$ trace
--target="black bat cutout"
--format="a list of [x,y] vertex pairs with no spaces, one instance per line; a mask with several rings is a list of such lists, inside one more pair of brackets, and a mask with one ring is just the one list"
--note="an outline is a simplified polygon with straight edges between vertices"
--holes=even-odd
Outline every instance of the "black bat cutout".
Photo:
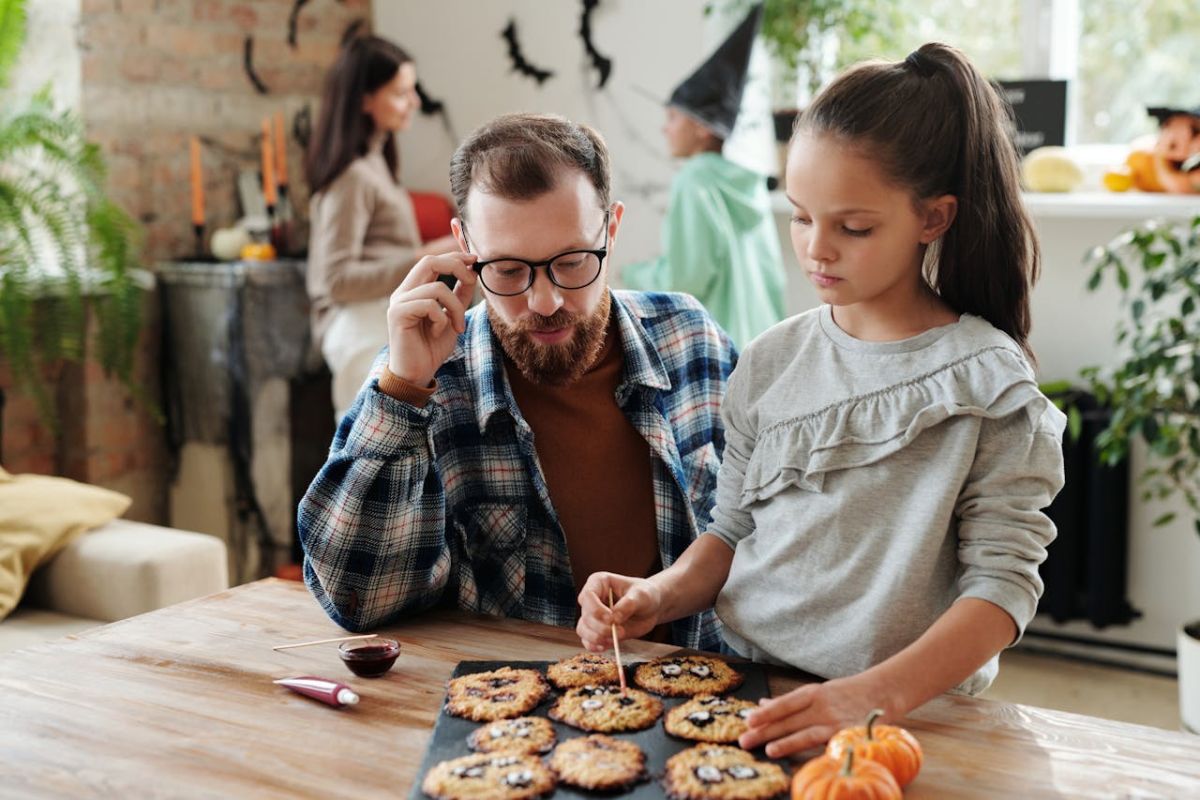
[[247,36],[244,41],[243,62],[244,70],[248,78],[254,87],[259,93],[264,95],[269,94],[269,89],[257,74],[253,64],[253,50],[254,40],[252,36]]
[[582,13],[579,33],[584,43],[586,52],[592,60],[592,65],[599,73],[598,89],[604,88],[611,74],[612,68],[612,60],[604,56],[597,51],[592,40],[591,17],[599,4],[599,0],[582,0],[583,9]]
[[415,89],[420,101],[420,110],[423,115],[430,116],[444,112],[444,105],[443,101],[435,99],[426,93],[422,84],[418,81],[415,86]]
[[287,41],[292,49],[296,49],[298,45],[298,39],[297,30],[298,20],[301,10],[310,0],[294,0],[293,6],[290,12],[287,25]]
[[508,26],[503,30],[502,37],[508,42],[508,54],[513,63],[513,69],[521,74],[535,79],[539,86],[554,75],[552,71],[540,69],[527,62],[522,52],[518,41],[515,20],[510,20]]

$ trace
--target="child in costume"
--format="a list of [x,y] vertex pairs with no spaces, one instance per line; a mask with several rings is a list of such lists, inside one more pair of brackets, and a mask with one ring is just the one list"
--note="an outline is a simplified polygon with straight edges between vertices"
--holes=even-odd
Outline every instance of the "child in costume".
[[[721,409],[727,437],[712,525],[672,566],[646,580],[594,573],[581,591],[579,633],[588,649],[604,649],[614,622],[621,636],[639,637],[652,626],[715,604],[729,647],[754,660],[791,665],[828,679],[766,701],[750,717],[740,745],[777,757],[813,747],[877,707],[894,720],[948,689],[975,694],[992,683],[1000,651],[1016,641],[1033,615],[1043,586],[1036,571],[1056,530],[1042,512],[1063,485],[1061,438],[1066,419],[1039,391],[1028,354],[1029,290],[1038,272],[1039,250],[1019,193],[1017,156],[1004,128],[1003,105],[990,85],[957,49],[928,43],[901,62],[860,64],[837,79],[804,111],[790,146],[785,186],[793,208],[792,245],[825,305],[776,325],[744,350]],[[619,600],[610,612],[606,602],[610,588]]]
[[785,316],[785,279],[777,233],[764,177],[721,156],[722,146],[732,130],[740,107],[753,42],[763,13],[758,5],[701,67],[676,88],[668,101],[667,120],[663,130],[673,157],[687,159],[673,181],[662,235],[663,254],[650,261],[628,265],[622,272],[623,282],[629,288],[651,291],[683,291],[697,297],[740,347]]

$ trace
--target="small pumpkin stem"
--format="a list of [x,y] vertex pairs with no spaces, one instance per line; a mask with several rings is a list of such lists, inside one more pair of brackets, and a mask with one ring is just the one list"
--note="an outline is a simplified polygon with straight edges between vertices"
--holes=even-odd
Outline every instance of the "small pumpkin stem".
[[853,777],[853,762],[854,750],[853,746],[848,746],[847,748],[840,775],[845,778]]
[[873,723],[884,713],[882,709],[877,708],[870,711],[866,724],[866,737],[867,741],[873,741]]

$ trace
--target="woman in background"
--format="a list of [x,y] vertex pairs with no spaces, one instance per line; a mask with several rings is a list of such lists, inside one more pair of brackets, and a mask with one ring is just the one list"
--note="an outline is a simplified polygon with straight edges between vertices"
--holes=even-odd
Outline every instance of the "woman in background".
[[332,373],[335,415],[339,419],[350,407],[380,349],[387,343],[386,314],[388,298],[416,262],[425,255],[449,252],[457,247],[450,235],[422,244],[409,194],[399,183],[397,150],[393,133],[407,129],[419,102],[416,92],[416,70],[412,60],[401,48],[377,36],[361,36],[352,28],[335,63],[326,78],[318,123],[307,154],[306,170],[312,196],[307,288],[312,304],[312,333]]

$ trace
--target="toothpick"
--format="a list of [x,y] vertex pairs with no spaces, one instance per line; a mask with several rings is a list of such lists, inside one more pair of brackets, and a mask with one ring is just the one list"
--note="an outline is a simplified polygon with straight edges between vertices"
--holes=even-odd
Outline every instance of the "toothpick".
[[330,638],[292,644],[273,646],[272,649],[277,651],[289,649],[305,647],[314,645],[346,641],[374,638],[379,634],[367,634],[365,635],[358,635]]
[[[627,689],[625,673],[623,668],[615,622],[611,624],[611,631],[617,666],[621,692],[624,695]],[[609,590],[609,605],[611,610],[614,605],[613,591],[610,585]]]

